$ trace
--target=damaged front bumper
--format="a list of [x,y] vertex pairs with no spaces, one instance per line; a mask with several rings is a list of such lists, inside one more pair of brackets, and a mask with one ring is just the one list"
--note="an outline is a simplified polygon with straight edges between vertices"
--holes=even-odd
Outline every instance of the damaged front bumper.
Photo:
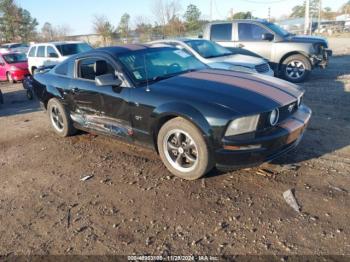
[[319,67],[323,69],[324,69],[328,66],[329,60],[329,59],[333,54],[332,50],[327,48],[323,48],[320,53],[321,54],[311,56],[311,60],[313,64],[314,67]]

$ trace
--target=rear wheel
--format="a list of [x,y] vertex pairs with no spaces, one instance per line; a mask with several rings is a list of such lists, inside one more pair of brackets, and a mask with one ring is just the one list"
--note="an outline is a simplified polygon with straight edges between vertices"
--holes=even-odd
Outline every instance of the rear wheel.
[[48,103],[47,110],[51,124],[55,133],[62,137],[65,137],[70,136],[76,133],[76,129],[74,127],[69,115],[67,111],[64,107],[59,101],[58,99],[54,98],[50,99]]
[[289,81],[295,83],[299,83],[305,81],[309,76],[311,72],[312,68],[312,67],[311,63],[309,59],[302,55],[291,55],[284,60],[282,64],[282,71],[281,73],[283,77],[284,78]]
[[8,73],[5,75],[7,75],[7,79],[10,84],[11,84],[15,83],[14,78],[13,80],[12,76],[10,72],[6,72]]
[[198,128],[188,121],[178,117],[167,122],[163,125],[159,132],[157,140],[158,148],[161,159],[170,172],[179,177],[188,180],[194,180],[200,178],[213,168],[213,162],[207,144]]

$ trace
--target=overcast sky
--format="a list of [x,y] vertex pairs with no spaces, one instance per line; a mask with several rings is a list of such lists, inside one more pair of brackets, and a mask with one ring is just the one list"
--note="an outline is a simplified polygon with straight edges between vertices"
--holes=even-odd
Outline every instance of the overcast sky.
[[[45,22],[49,22],[54,25],[68,25],[71,29],[73,34],[84,34],[93,33],[92,22],[94,15],[106,15],[115,26],[118,25],[121,15],[126,12],[131,15],[131,23],[134,17],[141,15],[148,18],[152,23],[155,19],[152,13],[153,0],[48,0],[17,0],[17,3],[22,7],[30,11],[33,17],[38,19],[40,29]],[[304,0],[213,0],[213,15],[214,19],[222,19],[226,18],[231,8],[234,12],[245,11],[251,11],[253,15],[265,19],[268,15],[268,8],[271,7],[271,17],[279,17],[282,15],[289,14],[293,6],[303,3]],[[188,4],[195,4],[201,9],[203,17],[209,18],[210,10],[210,0],[180,0],[183,12],[185,11]],[[332,8],[332,10],[337,10],[347,1],[343,0],[323,0],[323,5]]]

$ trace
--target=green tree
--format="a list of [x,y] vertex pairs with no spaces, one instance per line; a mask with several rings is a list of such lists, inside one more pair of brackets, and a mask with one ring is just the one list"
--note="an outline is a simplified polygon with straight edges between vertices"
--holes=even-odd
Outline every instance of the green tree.
[[[303,5],[299,5],[295,6],[292,8],[292,12],[290,16],[292,18],[298,18],[305,17],[306,1],[304,1]],[[310,16],[313,17],[317,17],[319,12],[319,8],[320,0],[310,0]]]
[[128,38],[129,33],[130,29],[130,15],[128,13],[124,13],[121,18],[118,27],[118,32],[122,38]]
[[241,19],[251,19],[253,18],[251,12],[247,11],[249,12],[238,12],[229,17],[228,20]]
[[201,26],[200,19],[201,15],[201,11],[199,9],[196,5],[191,4],[189,5],[188,5],[187,9],[184,15],[185,23],[185,24],[187,31],[194,31],[199,30]]
[[0,0],[0,13],[1,17],[0,22],[0,31],[2,35],[3,40],[7,42],[18,41],[29,41],[35,36],[36,30],[38,23],[36,19],[32,18],[30,13],[26,10],[18,7],[14,0]]

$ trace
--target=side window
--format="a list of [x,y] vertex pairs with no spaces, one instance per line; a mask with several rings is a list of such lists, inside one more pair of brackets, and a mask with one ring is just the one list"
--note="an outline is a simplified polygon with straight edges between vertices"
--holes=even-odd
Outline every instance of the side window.
[[68,75],[68,62],[64,62],[66,63],[63,63],[59,65],[55,68],[55,73],[61,75],[66,75],[64,76]]
[[51,58],[57,58],[59,57],[55,49],[51,46],[47,46],[47,56]]
[[37,57],[45,57],[45,46],[39,46],[38,49],[37,53]]
[[35,57],[35,55],[37,47],[35,46],[31,47],[31,48],[28,54],[29,57]]
[[213,41],[231,41],[232,39],[232,23],[227,23],[229,24],[215,24],[211,26],[211,35],[210,39]]
[[88,58],[80,61],[79,60],[78,67],[78,77],[84,79],[91,80],[95,80],[95,77],[100,75],[109,74],[115,74],[115,71],[113,67],[108,63],[107,62],[107,67],[102,69],[102,71],[98,72],[96,72],[95,64],[98,60],[99,61],[103,59],[95,58]]
[[262,40],[262,35],[265,33],[269,33],[267,30],[260,26],[255,24],[245,23],[239,23],[238,26],[238,30],[239,40],[242,41],[258,41]]

